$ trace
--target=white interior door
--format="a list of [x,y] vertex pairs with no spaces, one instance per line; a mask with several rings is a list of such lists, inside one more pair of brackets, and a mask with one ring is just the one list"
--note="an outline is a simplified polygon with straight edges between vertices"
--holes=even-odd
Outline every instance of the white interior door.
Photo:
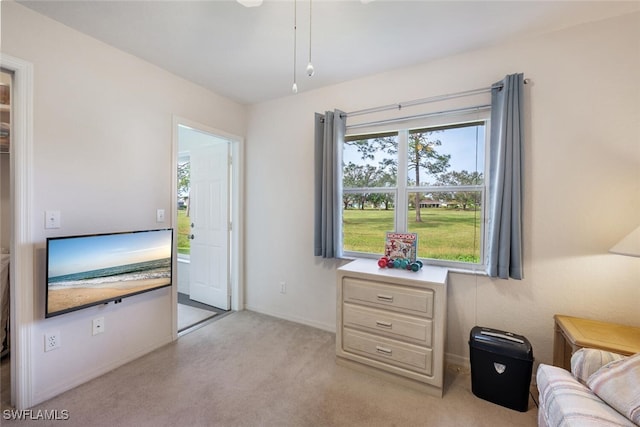
[[230,309],[229,275],[229,142],[216,139],[216,143],[191,150],[191,185],[189,201],[190,205],[191,236],[190,253],[190,299],[226,310]]

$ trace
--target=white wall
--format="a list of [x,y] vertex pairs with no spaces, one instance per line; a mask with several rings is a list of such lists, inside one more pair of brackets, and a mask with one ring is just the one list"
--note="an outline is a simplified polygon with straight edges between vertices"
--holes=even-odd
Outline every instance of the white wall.
[[[452,57],[254,106],[250,111],[246,155],[246,301],[249,308],[331,330],[335,329],[335,262],[312,257],[313,112],[337,108],[347,111],[486,86],[510,73],[524,72],[534,83],[527,87],[530,123],[527,129],[525,223],[525,281],[504,281],[459,274],[450,275],[447,350],[451,358],[466,358],[469,329],[477,323],[522,333],[532,340],[537,361],[551,361],[552,314],[559,312],[639,325],[640,269],[639,260],[606,254],[608,248],[637,225],[640,202],[640,73],[640,14],[636,14],[577,27],[534,39]],[[245,135],[245,108],[56,23],[14,3],[4,1],[2,7],[2,51],[34,64],[34,145],[32,234],[36,257],[32,349],[33,404],[171,340],[171,297],[168,289],[128,299],[121,304],[91,309],[51,319],[43,320],[43,246],[46,236],[156,227],[155,209],[171,207],[171,115],[175,114],[236,135]],[[62,211],[62,229],[46,230],[42,227],[45,208]],[[63,348],[44,354],[43,334],[51,330],[60,330]],[[106,333],[91,337],[91,320],[98,315],[106,318]],[[279,294],[279,281],[287,281],[287,294]]]
[[[362,79],[253,106],[247,135],[246,248],[246,307],[330,330],[335,329],[335,262],[313,258],[313,113],[337,108],[348,111],[490,86],[507,74],[523,72],[533,83],[526,86],[528,124],[526,130],[524,232],[525,280],[505,280],[451,273],[449,285],[447,351],[449,360],[464,362],[468,359],[468,332],[476,324],[522,333],[531,340],[537,362],[552,361],[553,314],[558,313],[595,318],[640,326],[640,259],[607,254],[607,249],[639,224],[640,193],[640,14],[636,13],[499,46]],[[279,281],[287,281],[287,294],[279,294]],[[316,64],[319,73],[323,64]]]
[[[173,114],[232,134],[243,135],[245,131],[246,111],[244,107],[59,24],[13,2],[2,2],[2,52],[34,64],[33,205],[33,216],[30,221],[36,264],[34,290],[34,317],[32,327],[32,403],[36,404],[172,340],[172,294],[169,288],[122,300],[121,304],[96,307],[44,320],[44,241],[49,236],[145,229],[171,226],[171,214],[167,215],[165,223],[155,223],[156,208],[161,208],[170,214],[175,197],[172,193],[172,120]],[[44,230],[44,212],[47,208],[61,211],[62,227],[56,230]],[[44,353],[44,332],[60,331],[62,348]],[[99,316],[105,317],[105,333],[91,336],[91,320]]]

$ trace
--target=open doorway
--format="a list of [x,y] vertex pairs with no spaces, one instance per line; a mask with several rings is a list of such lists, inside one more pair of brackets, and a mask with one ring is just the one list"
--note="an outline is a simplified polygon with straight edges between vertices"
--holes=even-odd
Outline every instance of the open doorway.
[[177,137],[175,238],[177,250],[177,312],[177,332],[182,333],[209,321],[229,313],[238,300],[237,258],[238,228],[232,227],[238,210],[233,208],[239,197],[238,174],[234,173],[234,152],[238,152],[239,140],[203,126],[179,120],[175,124],[175,133]]
[[1,406],[3,410],[11,406],[11,365],[10,358],[11,342],[9,318],[11,309],[10,304],[9,278],[11,238],[12,234],[12,203],[10,182],[12,182],[11,173],[11,98],[13,73],[4,69],[0,69],[0,388]]

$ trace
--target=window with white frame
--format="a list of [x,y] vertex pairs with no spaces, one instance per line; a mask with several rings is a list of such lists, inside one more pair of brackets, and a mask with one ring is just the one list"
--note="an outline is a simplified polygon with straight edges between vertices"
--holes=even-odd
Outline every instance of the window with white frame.
[[343,251],[346,256],[381,256],[387,231],[418,233],[418,257],[428,263],[463,268],[475,268],[483,264],[486,196],[487,146],[489,127],[489,111],[469,117],[443,117],[423,123],[411,122],[408,126],[363,133],[348,132],[344,143],[342,157],[342,239]]

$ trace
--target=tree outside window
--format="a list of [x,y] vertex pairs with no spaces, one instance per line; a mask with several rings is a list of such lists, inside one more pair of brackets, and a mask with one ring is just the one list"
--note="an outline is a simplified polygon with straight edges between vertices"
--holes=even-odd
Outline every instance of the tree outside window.
[[[346,253],[359,253],[374,256],[383,252],[386,231],[415,232],[419,235],[418,252],[419,258],[466,263],[481,263],[483,230],[485,134],[487,130],[486,121],[471,122],[369,135],[349,136],[345,140],[343,154],[343,248]],[[406,202],[398,204],[398,194],[406,194]],[[405,182],[398,182],[398,175],[407,177]]]

